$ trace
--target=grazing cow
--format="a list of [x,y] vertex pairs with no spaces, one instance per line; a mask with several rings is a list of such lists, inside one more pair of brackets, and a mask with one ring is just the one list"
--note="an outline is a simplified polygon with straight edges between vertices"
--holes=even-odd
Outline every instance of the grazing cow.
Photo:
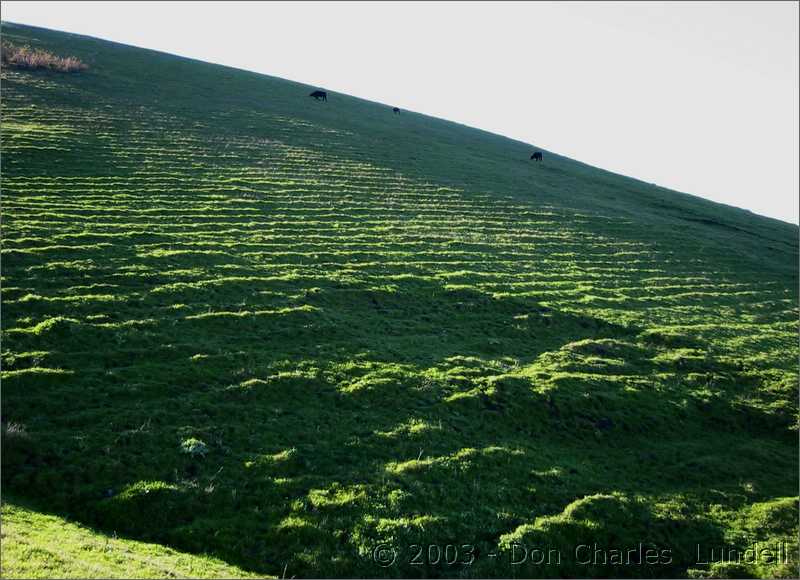
[[398,107],[394,107],[393,110],[393,111],[395,114],[399,114],[400,113],[400,109]]
[[315,100],[319,100],[322,99],[323,101],[327,101],[327,93],[324,91],[317,90],[313,92],[308,96],[315,98]]
[[532,160],[538,161],[542,161],[543,157],[542,153],[537,151],[532,154],[530,158]]

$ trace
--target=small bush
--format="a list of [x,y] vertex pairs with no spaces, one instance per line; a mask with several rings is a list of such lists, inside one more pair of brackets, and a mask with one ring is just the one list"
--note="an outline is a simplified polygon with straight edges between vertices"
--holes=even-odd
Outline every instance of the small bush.
[[85,70],[89,67],[74,56],[61,57],[41,49],[34,49],[27,45],[18,46],[4,40],[0,46],[0,58],[2,65],[31,70],[42,69],[64,72],[79,72]]
[[21,439],[28,438],[28,436],[25,425],[20,424],[11,422],[4,425],[2,429],[3,435],[4,438],[15,439]]
[[207,445],[201,440],[193,438],[182,440],[180,448],[182,453],[194,456],[204,456],[208,450]]

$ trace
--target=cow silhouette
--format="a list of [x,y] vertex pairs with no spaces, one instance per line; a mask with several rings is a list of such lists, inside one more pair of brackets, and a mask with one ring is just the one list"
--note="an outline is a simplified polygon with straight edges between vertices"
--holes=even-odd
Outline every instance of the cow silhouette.
[[400,109],[398,107],[394,107],[393,110],[393,111],[395,114],[399,114],[400,113]]
[[324,91],[317,90],[313,92],[308,96],[315,98],[315,100],[318,100],[322,99],[323,101],[327,101],[327,93]]
[[532,160],[538,161],[542,161],[543,157],[542,153],[537,151],[532,154],[530,158]]

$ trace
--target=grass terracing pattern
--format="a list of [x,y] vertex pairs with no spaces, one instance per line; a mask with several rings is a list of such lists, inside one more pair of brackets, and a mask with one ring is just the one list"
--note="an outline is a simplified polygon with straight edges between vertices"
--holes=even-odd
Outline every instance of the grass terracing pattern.
[[[3,498],[31,541],[57,516],[123,538],[211,556],[253,573],[293,576],[581,576],[794,575],[797,569],[797,491],[798,227],[595,169],[547,151],[543,164],[529,162],[530,146],[462,126],[329,92],[327,104],[306,97],[313,87],[78,36],[4,23],[3,37],[92,63],[81,76],[3,69],[2,127],[3,245]],[[698,564],[696,548],[745,550],[753,544],[785,543],[786,558],[778,562]],[[640,545],[671,553],[654,563],[590,562],[574,552],[579,544],[624,550]],[[4,575],[26,575],[29,557],[3,541]],[[514,546],[555,548],[561,563],[520,562]],[[18,519],[32,507],[42,514]],[[146,575],[133,564],[127,575]]]

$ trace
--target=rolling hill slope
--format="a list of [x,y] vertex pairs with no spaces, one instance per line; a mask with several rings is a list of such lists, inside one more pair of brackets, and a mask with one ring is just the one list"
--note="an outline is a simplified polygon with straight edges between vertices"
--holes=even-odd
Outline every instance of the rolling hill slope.
[[[253,573],[292,576],[676,576],[738,573],[792,575],[797,569],[798,227],[603,171],[547,151],[540,165],[528,161],[532,146],[449,122],[338,94],[323,103],[306,97],[314,87],[86,37],[3,23],[3,39],[80,57],[91,69],[75,74],[2,70],[3,498],[111,534],[217,558]],[[788,557],[776,564],[698,564],[696,547],[745,549],[754,542],[788,542]],[[587,561],[576,546],[596,544],[605,552],[646,546],[670,554],[653,563]],[[520,562],[519,546],[552,548],[562,556],[559,563]],[[3,541],[4,567],[21,566]]]

